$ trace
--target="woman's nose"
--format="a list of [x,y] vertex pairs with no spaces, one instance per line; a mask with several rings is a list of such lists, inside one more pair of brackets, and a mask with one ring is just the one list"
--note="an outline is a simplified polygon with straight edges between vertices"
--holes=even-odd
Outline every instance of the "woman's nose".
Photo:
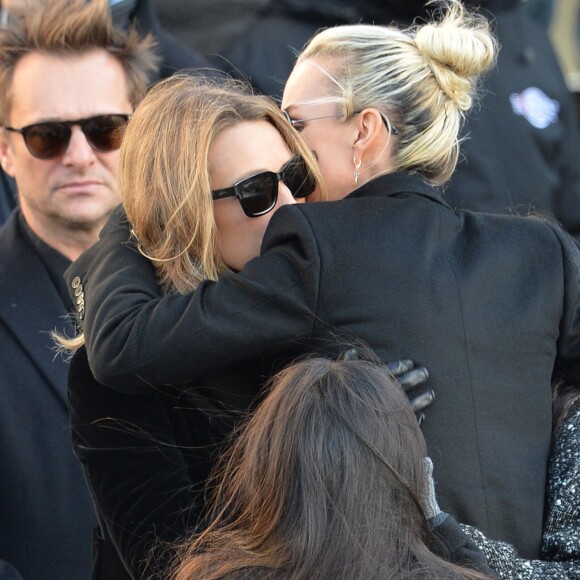
[[283,205],[296,203],[298,201],[294,198],[293,194],[283,181],[280,181],[279,184],[278,198],[277,205],[279,206]]

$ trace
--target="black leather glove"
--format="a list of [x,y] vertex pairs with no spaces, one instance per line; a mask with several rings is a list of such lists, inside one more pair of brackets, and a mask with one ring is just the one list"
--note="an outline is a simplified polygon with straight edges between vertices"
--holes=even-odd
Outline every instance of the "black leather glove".
[[403,388],[416,415],[419,425],[424,421],[425,417],[424,409],[432,403],[435,397],[435,392],[430,388],[424,386],[429,377],[429,373],[425,367],[421,367],[415,368],[412,360],[406,359],[401,359],[387,364],[388,368]]
[[485,557],[473,540],[464,533],[461,527],[452,516],[445,514],[446,517],[431,529],[431,551],[440,557],[450,562],[473,569],[490,576],[490,578],[497,578],[489,566]]
[[[424,409],[432,403],[435,397],[434,389],[425,388],[424,383],[429,379],[429,373],[425,367],[421,367],[415,368],[412,360],[408,359],[402,359],[390,362],[386,366],[391,373],[397,380],[407,395],[412,408],[416,415],[418,423],[421,424],[425,418]],[[342,356],[343,360],[355,360],[359,358],[359,353],[356,348],[350,348],[344,352]]]

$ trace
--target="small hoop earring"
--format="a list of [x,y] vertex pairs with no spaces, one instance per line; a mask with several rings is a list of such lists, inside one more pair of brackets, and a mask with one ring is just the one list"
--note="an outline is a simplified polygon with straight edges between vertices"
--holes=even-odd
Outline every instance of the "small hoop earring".
[[359,168],[361,167],[362,163],[362,159],[357,161],[356,157],[354,157],[353,160],[355,168],[354,175],[354,180],[355,184],[358,184],[359,179],[360,175]]

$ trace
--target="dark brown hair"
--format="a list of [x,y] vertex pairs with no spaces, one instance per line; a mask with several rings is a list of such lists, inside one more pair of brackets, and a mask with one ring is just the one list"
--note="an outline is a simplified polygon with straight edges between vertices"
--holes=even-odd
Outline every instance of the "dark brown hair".
[[580,389],[575,385],[566,381],[565,379],[561,379],[554,382],[553,387],[553,415],[552,438],[553,443],[557,439],[559,430],[562,425],[574,411],[580,407]]
[[481,574],[444,562],[430,551],[427,522],[419,500],[424,472],[425,443],[413,413],[400,387],[384,367],[360,360],[331,360],[313,357],[293,365],[274,378],[270,393],[247,424],[224,460],[214,503],[217,515],[206,531],[185,546],[171,577],[175,580],[234,578],[259,578],[359,580],[414,578],[484,578]]
[[125,70],[129,92],[129,97],[134,107],[142,95],[147,85],[149,75],[156,70],[158,59],[153,52],[154,41],[150,35],[141,39],[135,29],[125,32],[113,26],[107,0],[93,0],[88,3],[84,0],[41,0],[36,6],[11,19],[9,25],[0,28],[0,124],[6,124],[11,104],[11,84],[15,68],[20,59],[34,51],[63,56],[74,56],[97,49],[104,49],[117,59]]

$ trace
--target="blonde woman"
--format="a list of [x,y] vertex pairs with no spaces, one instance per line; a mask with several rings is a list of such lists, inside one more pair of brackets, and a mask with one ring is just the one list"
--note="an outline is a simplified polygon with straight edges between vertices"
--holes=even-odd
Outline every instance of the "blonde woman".
[[228,275],[218,282],[203,281],[192,295],[160,299],[148,262],[125,248],[128,231],[118,227],[71,268],[67,278],[86,280],[85,327],[89,360],[99,380],[135,392],[147,392],[152,384],[182,384],[195,377],[263,356],[334,349],[336,334],[362,338],[384,362],[404,354],[428,367],[437,398],[423,426],[442,508],[493,538],[511,542],[522,558],[559,557],[541,552],[546,476],[550,449],[552,377],[561,374],[572,384],[580,382],[580,321],[576,313],[580,297],[579,250],[559,227],[541,220],[460,212],[447,205],[440,189],[453,174],[459,151],[458,133],[464,114],[472,107],[479,77],[495,63],[496,46],[487,21],[453,0],[440,2],[440,14],[431,21],[406,30],[360,25],[331,28],[315,36],[300,56],[285,88],[282,109],[317,157],[331,203],[308,203],[282,207],[272,218],[263,241],[261,258],[248,263],[240,275]]

